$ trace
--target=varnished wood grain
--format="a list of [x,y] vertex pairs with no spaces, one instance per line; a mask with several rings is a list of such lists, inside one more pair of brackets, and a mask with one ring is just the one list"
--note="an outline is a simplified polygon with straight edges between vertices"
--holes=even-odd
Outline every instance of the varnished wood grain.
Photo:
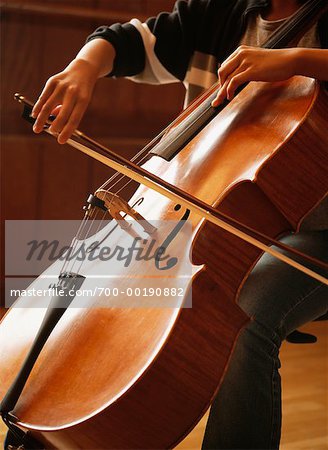
[[[118,19],[119,12],[124,10],[126,15],[122,19],[130,17],[144,17],[172,8],[173,0],[100,1],[96,0],[73,0],[45,0],[32,2],[28,0],[2,2],[9,6],[1,9],[1,114],[2,192],[1,219],[47,219],[81,218],[81,207],[90,191],[97,189],[107,178],[108,170],[91,160],[87,161],[71,149],[62,148],[54,142],[46,141],[44,147],[32,132],[31,125],[21,119],[21,107],[12,99],[15,93],[20,92],[34,100],[38,97],[48,77],[62,70],[75,56],[89,34],[99,25],[109,24]],[[93,99],[81,124],[81,129],[91,136],[100,140],[130,158],[159,131],[174,118],[181,108],[185,89],[179,84],[163,86],[146,86],[129,81],[104,79],[98,81]],[[19,3],[29,10],[31,4],[58,9],[68,7],[73,15],[67,16],[40,15],[32,11],[23,15],[9,7]],[[74,8],[95,12],[88,20],[74,15]],[[4,301],[2,291],[0,302]],[[110,12],[115,11],[115,18]],[[132,191],[128,190],[128,198]]]
[[[164,430],[161,429],[160,424],[162,427],[164,417],[168,411],[173,411],[174,422],[179,422],[186,430],[185,416],[181,414],[180,405],[176,404],[170,396],[174,392],[180,401],[180,403],[185,401],[187,406],[191,408],[187,413],[196,420],[197,416],[196,411],[200,406],[202,400],[204,405],[207,405],[215,390],[215,382],[218,383],[223,372],[226,361],[236,333],[238,332],[238,325],[232,329],[229,328],[227,320],[222,320],[231,317],[231,311],[238,316],[234,308],[233,301],[229,302],[226,300],[234,300],[239,285],[243,277],[247,272],[247,265],[234,260],[230,268],[240,270],[236,276],[231,272],[226,274],[221,292],[224,305],[220,315],[215,305],[207,304],[201,310],[200,305],[200,299],[205,290],[205,284],[196,285],[196,298],[198,301],[195,308],[197,313],[190,317],[190,313],[184,311],[181,315],[182,319],[170,337],[170,341],[166,344],[169,349],[172,345],[172,353],[168,353],[166,347],[156,362],[140,381],[135,385],[130,398],[122,396],[122,401],[117,403],[110,413],[112,419],[111,428],[106,429],[107,437],[111,439],[111,446],[118,448],[125,448],[136,440],[144,448],[152,448],[153,438],[155,439],[159,436],[164,439]],[[213,367],[213,361],[208,361],[206,355],[199,354],[195,351],[204,341],[204,337],[210,323],[212,331],[215,327],[215,319],[219,319],[223,336],[227,341],[224,339],[220,343],[223,347],[218,347],[218,341],[215,346],[223,349],[222,354],[217,356],[220,361],[220,369],[216,372]],[[76,439],[72,430],[69,430],[66,434],[59,431],[47,437],[41,432],[40,436],[44,441],[48,440],[49,447],[60,445],[64,442],[67,448],[77,448]],[[187,373],[187,377],[194,371],[200,371],[203,363],[207,363],[210,368],[209,372],[205,374],[201,373],[203,377],[198,390],[193,396],[192,383],[186,382],[181,375],[181,371],[174,372],[173,369],[179,364],[179,368],[182,369],[184,365],[188,368]],[[82,436],[84,446],[92,444],[93,440],[98,445],[104,445],[100,435],[94,437],[94,429],[91,430],[91,423],[84,423],[76,427],[75,431]],[[213,152],[212,157],[205,161],[205,156],[201,152],[196,153],[203,159],[203,177],[194,178],[201,182],[209,175],[209,170],[213,160],[218,161],[220,152],[215,152],[216,148],[211,145],[211,137],[208,133],[205,138],[209,143],[209,152]],[[21,404],[21,410],[24,422],[24,416],[31,419],[32,416],[32,422],[40,417],[45,417],[45,410],[37,409],[29,417],[29,407],[31,398],[26,397],[24,405],[24,397]],[[189,331],[197,330],[198,335],[192,337],[190,353],[185,352],[181,354],[178,346],[174,348],[174,344],[185,344],[182,338],[186,329]],[[206,201],[216,204],[219,200],[219,196],[213,188],[213,183],[209,183],[209,186],[204,189],[204,191],[200,191],[200,197],[204,197]],[[149,396],[143,397],[143,401],[147,401],[146,408],[142,409],[138,403],[138,394],[150,393],[153,386],[162,388],[162,396],[155,397]],[[235,139],[232,143],[236,144],[241,136],[240,134],[251,135],[252,127],[255,122],[250,123],[250,115],[244,124],[246,128],[241,127],[241,134],[237,133],[235,128],[235,134],[232,134],[232,140]],[[160,376],[161,372],[170,369],[175,378],[175,391],[168,388],[166,379],[163,381]],[[140,117],[133,103],[128,103],[132,95],[128,96],[124,93],[125,104],[127,104],[127,116],[132,117],[136,116]],[[125,435],[118,429],[117,425],[122,423],[122,419],[128,416],[129,424],[133,424]],[[104,429],[104,424],[108,425],[106,413],[105,409],[96,420],[96,427]],[[243,248],[244,261],[251,265],[252,261],[256,259],[256,253],[255,255],[246,248]],[[159,403],[165,401],[165,407],[161,409],[161,415],[154,417],[155,405],[155,400]],[[286,132],[286,127],[287,121],[284,121],[282,116],[279,131],[283,137]],[[297,112],[301,111],[300,106],[306,106],[310,96],[307,97],[307,92],[305,88],[305,100],[304,104],[296,101]],[[64,388],[63,379],[59,380],[57,376],[56,381],[56,388],[59,394]],[[90,168],[90,164],[85,165],[81,162],[81,168],[82,175],[88,173]],[[143,431],[149,424],[152,431],[152,435],[147,436]],[[206,401],[200,399],[198,395],[202,391],[206,391]],[[73,372],[74,364],[69,367],[71,379],[75,381]],[[239,124],[233,121],[233,114],[232,121],[227,123],[227,128],[222,129],[228,130],[231,124],[235,126]],[[266,153],[274,149],[270,147],[263,150],[266,155],[262,156],[265,158],[271,153]],[[254,142],[250,141],[251,145],[248,151],[252,150],[257,151],[259,147],[253,146]],[[216,173],[212,175],[215,182],[222,179]],[[222,144],[226,143],[227,134],[222,136]],[[205,384],[206,376],[210,378],[211,385]],[[243,157],[246,158],[243,148],[240,147],[241,152],[239,156],[244,155]],[[61,168],[58,164],[54,171],[53,178],[55,178],[56,170]],[[80,380],[77,380],[76,387],[76,393],[80,385]],[[272,233],[283,232],[285,228],[279,230],[273,230]],[[231,180],[231,185],[226,183],[227,192],[233,184]],[[185,174],[190,175],[190,171],[186,165]],[[204,257],[206,255],[199,250],[198,256]],[[154,376],[155,384],[151,384],[150,377]],[[254,170],[258,167],[254,164],[248,170]],[[209,263],[213,263],[215,257],[207,259]],[[217,133],[219,127],[215,130],[212,128],[213,135]],[[51,395],[44,395],[43,399],[51,398]],[[103,103],[104,107],[108,108],[108,101]],[[147,424],[142,424],[141,420],[141,415]],[[185,180],[180,176],[179,182],[183,183]],[[137,127],[134,122],[132,131],[137,129]],[[45,358],[49,357],[51,353],[45,353]],[[138,130],[143,129],[139,122]],[[169,443],[160,441],[163,446]],[[207,279],[206,290],[210,284]],[[198,320],[202,318],[207,319],[203,322]],[[178,162],[183,162],[184,155]],[[56,46],[50,45],[49,48],[52,49]],[[243,319],[239,317],[239,325]],[[56,398],[56,393],[52,392],[54,398]],[[43,390],[47,384],[44,381]],[[76,357],[75,362],[81,361]],[[115,110],[111,111],[114,117]],[[185,391],[181,388],[186,385]],[[200,358],[197,362],[196,355]],[[144,411],[142,416],[139,411]],[[250,157],[248,161],[254,161]],[[233,286],[229,283],[233,280]],[[256,115],[256,108],[253,113]],[[276,99],[280,102],[280,97]],[[296,116],[292,116],[294,121]],[[205,317],[200,315],[205,313]],[[270,119],[269,115],[265,117]],[[203,186],[202,182],[199,186]],[[96,323],[95,319],[92,323]],[[48,52],[53,54],[53,51]],[[156,105],[153,109],[156,110]],[[284,113],[286,108],[283,108]],[[146,119],[148,114],[145,114]],[[112,123],[115,123],[114,118]],[[251,181],[254,178],[250,177]],[[54,163],[49,165],[53,166]],[[223,144],[222,148],[225,148]],[[265,183],[261,185],[265,186]],[[107,365],[109,364],[107,359]]]
[[[145,314],[145,330],[153,330],[155,339],[167,336],[156,350],[156,359],[149,359],[146,371],[133,383],[136,368],[145,365],[143,353],[134,354],[132,350],[143,345],[143,334],[138,330],[133,335],[134,346],[125,348],[131,364],[119,373],[119,379],[108,378],[108,384],[104,384],[103,373],[110,373],[113,361],[118,365],[123,351],[115,338],[125,330],[124,325],[131,331],[133,322],[139,323],[138,311],[130,311],[118,327],[112,327],[110,319],[102,334],[104,342],[113,342],[110,353],[101,355],[102,367],[94,366],[92,381],[93,402],[89,405],[81,387],[89,376],[84,372],[91,366],[100,344],[93,332],[91,341],[88,329],[97,329],[98,315],[93,310],[88,312],[81,323],[75,323],[77,334],[71,335],[70,315],[64,317],[55,334],[46,345],[14,411],[23,427],[35,429],[46,427],[53,432],[31,431],[49,449],[64,446],[70,450],[95,444],[98,448],[129,449],[171,448],[189,430],[209,405],[220,383],[235,338],[246,319],[234,304],[241,285],[259,255],[252,247],[241,244],[202,223],[199,216],[191,214],[189,221],[193,229],[192,242],[183,242],[182,250],[191,249],[195,260],[207,269],[193,279],[193,306],[191,310],[182,309],[173,324]],[[248,224],[257,218],[257,228],[273,237],[285,232],[288,225],[276,202],[270,203],[270,196],[258,191],[257,175],[281,154],[297,151],[299,147],[293,136],[298,134],[298,123],[311,126],[306,120],[316,108],[319,88],[313,81],[303,78],[296,78],[277,85],[250,85],[192,141],[169,163],[156,156],[145,164],[156,174],[210,204],[220,207],[228,202],[229,209],[244,217]],[[0,385],[4,390],[15,373],[38,327],[38,323],[25,316],[33,314],[29,310],[19,317],[17,309],[8,313],[1,325],[3,333],[14,336],[18,323],[31,323],[25,338],[15,337],[20,347],[15,351],[15,339],[2,345],[2,363],[6,368],[7,376]],[[138,210],[144,217],[165,221],[177,219],[178,215],[172,203],[157,193],[140,186],[132,199],[145,198]],[[53,363],[57,347],[69,349],[70,363],[63,378]],[[83,338],[88,344],[83,349],[84,358],[88,358],[89,364],[83,365],[80,351],[73,351],[74,338],[78,338],[74,348],[79,349],[78,341]],[[324,194],[321,183],[316,184],[312,173],[312,194],[315,202]],[[250,99],[262,106],[264,99],[275,99],[270,109],[251,108]],[[51,404],[59,404],[64,395],[66,399],[65,408],[46,416]],[[247,203],[246,213],[233,196],[243,184],[247,188],[238,195]],[[326,135],[317,133],[317,139],[325,142]],[[51,392],[46,390],[49,379],[54,388]],[[84,264],[84,275],[88,277],[89,273]],[[94,432],[98,428],[103,430],[102,435]],[[149,426],[145,430],[141,417]],[[181,248],[175,240],[175,251]],[[318,164],[328,164],[322,158]],[[198,165],[193,164],[196,153]],[[299,221],[304,212],[300,208]],[[110,280],[105,287],[113,287]],[[36,403],[34,392],[39,392]],[[231,164],[232,155],[237,163]]]
[[[282,347],[281,356],[282,367],[280,371],[282,377],[283,389],[282,393],[283,401],[283,424],[281,450],[327,450],[328,430],[328,402],[327,393],[328,387],[327,383],[328,371],[327,363],[328,359],[328,335],[327,322],[312,322],[301,329],[314,334],[319,338],[317,344],[298,345],[285,342]],[[175,449],[180,450],[198,450],[200,449],[207,418],[207,414],[182,443]],[[5,428],[0,421],[0,447],[4,438]]]

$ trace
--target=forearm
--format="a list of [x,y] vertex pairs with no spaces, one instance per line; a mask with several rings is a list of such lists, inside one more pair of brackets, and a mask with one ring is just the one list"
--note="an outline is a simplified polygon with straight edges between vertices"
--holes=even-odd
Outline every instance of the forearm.
[[82,60],[85,61],[92,66],[96,73],[98,78],[103,77],[107,75],[112,71],[115,57],[115,49],[110,43],[103,39],[94,39],[83,46],[77,55],[74,61]]
[[328,49],[319,49],[297,48],[298,49],[293,49],[295,53],[295,75],[301,75],[313,78],[324,81],[328,81]]

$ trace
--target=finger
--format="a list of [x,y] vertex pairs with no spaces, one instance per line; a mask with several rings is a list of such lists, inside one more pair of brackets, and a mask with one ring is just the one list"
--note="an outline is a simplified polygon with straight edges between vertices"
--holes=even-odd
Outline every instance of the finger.
[[58,105],[51,111],[51,115],[54,116],[58,116],[59,113],[62,107],[62,105]]
[[223,101],[226,97],[226,91],[228,84],[229,81],[227,80],[219,90],[216,97],[212,102],[212,107],[218,107]]
[[47,100],[51,95],[54,91],[56,87],[56,84],[52,81],[54,80],[48,80],[42,92],[34,106],[32,110],[31,117],[36,118]]
[[37,133],[39,133],[43,130],[44,126],[50,115],[53,109],[57,106],[60,101],[60,92],[55,90],[55,91],[46,102],[43,106],[37,117],[37,118],[33,127],[33,131]]
[[215,107],[219,106],[224,100],[226,97],[227,99],[227,89],[230,82],[232,78],[238,74],[242,70],[240,66],[238,66],[233,73],[228,76],[224,83],[221,87],[216,97],[212,103],[212,106]]
[[219,106],[224,100],[226,97],[230,101],[233,99],[236,89],[241,85],[251,80],[251,70],[242,70],[240,66],[239,66],[232,75],[227,78],[224,84],[219,91],[217,96],[213,102],[212,101],[212,106],[215,107]]
[[63,104],[56,118],[52,123],[49,131],[57,133],[60,133],[68,121],[71,114],[75,106],[77,94],[75,88],[70,88],[66,93],[63,102]]
[[84,99],[80,99],[76,104],[72,113],[69,120],[61,132],[58,137],[58,141],[61,145],[62,144],[66,143],[73,133],[78,127],[87,107],[88,103],[89,102]]
[[218,75],[221,86],[224,84],[228,76],[234,72],[238,67],[240,64],[240,58],[238,53],[231,55],[221,66],[218,71]]
[[250,70],[246,70],[233,76],[230,80],[227,87],[227,97],[230,101],[233,99],[235,92],[239,86],[251,80],[251,72]]

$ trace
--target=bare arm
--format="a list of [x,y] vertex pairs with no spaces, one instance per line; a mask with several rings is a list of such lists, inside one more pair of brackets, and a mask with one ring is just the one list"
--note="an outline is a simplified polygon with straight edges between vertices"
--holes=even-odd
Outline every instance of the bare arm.
[[223,63],[218,72],[221,87],[215,100],[212,105],[217,106],[226,98],[231,101],[237,88],[244,83],[251,81],[267,81],[272,82],[285,80],[295,75],[301,75],[315,78],[319,80],[328,80],[328,50],[324,49],[318,49],[296,48],[272,50],[259,48],[255,47],[241,46]]
[[328,81],[328,49],[315,49],[299,48],[295,50],[295,75],[302,75],[324,81]]
[[37,119],[33,128],[36,133],[40,133],[49,115],[54,112],[58,114],[51,127],[51,131],[58,133],[58,142],[62,144],[66,142],[73,132],[78,126],[89,103],[97,80],[111,72],[115,57],[115,51],[113,45],[102,39],[96,39],[87,43],[80,51],[74,60],[61,72],[53,76],[47,81],[43,90],[33,109],[32,116]]

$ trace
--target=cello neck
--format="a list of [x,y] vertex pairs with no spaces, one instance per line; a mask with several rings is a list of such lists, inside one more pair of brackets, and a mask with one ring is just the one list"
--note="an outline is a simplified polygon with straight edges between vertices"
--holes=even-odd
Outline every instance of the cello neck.
[[[191,113],[185,118],[159,142],[151,149],[150,153],[161,157],[169,161],[179,152],[184,145],[188,142],[218,114],[229,102],[226,100],[218,108],[214,108],[210,105],[215,98],[219,87],[217,83],[203,93],[204,100],[198,103]],[[308,0],[302,7],[279,27],[262,46],[262,48],[273,49],[286,47],[299,38],[328,10],[328,0]],[[247,83],[237,88],[236,95],[249,83]]]
[[262,48],[272,49],[285,48],[295,41],[302,37],[308,29],[312,27],[317,21],[328,9],[328,0],[309,0],[301,7],[300,7],[296,13],[292,15],[290,19],[285,21],[270,37],[264,44]]

